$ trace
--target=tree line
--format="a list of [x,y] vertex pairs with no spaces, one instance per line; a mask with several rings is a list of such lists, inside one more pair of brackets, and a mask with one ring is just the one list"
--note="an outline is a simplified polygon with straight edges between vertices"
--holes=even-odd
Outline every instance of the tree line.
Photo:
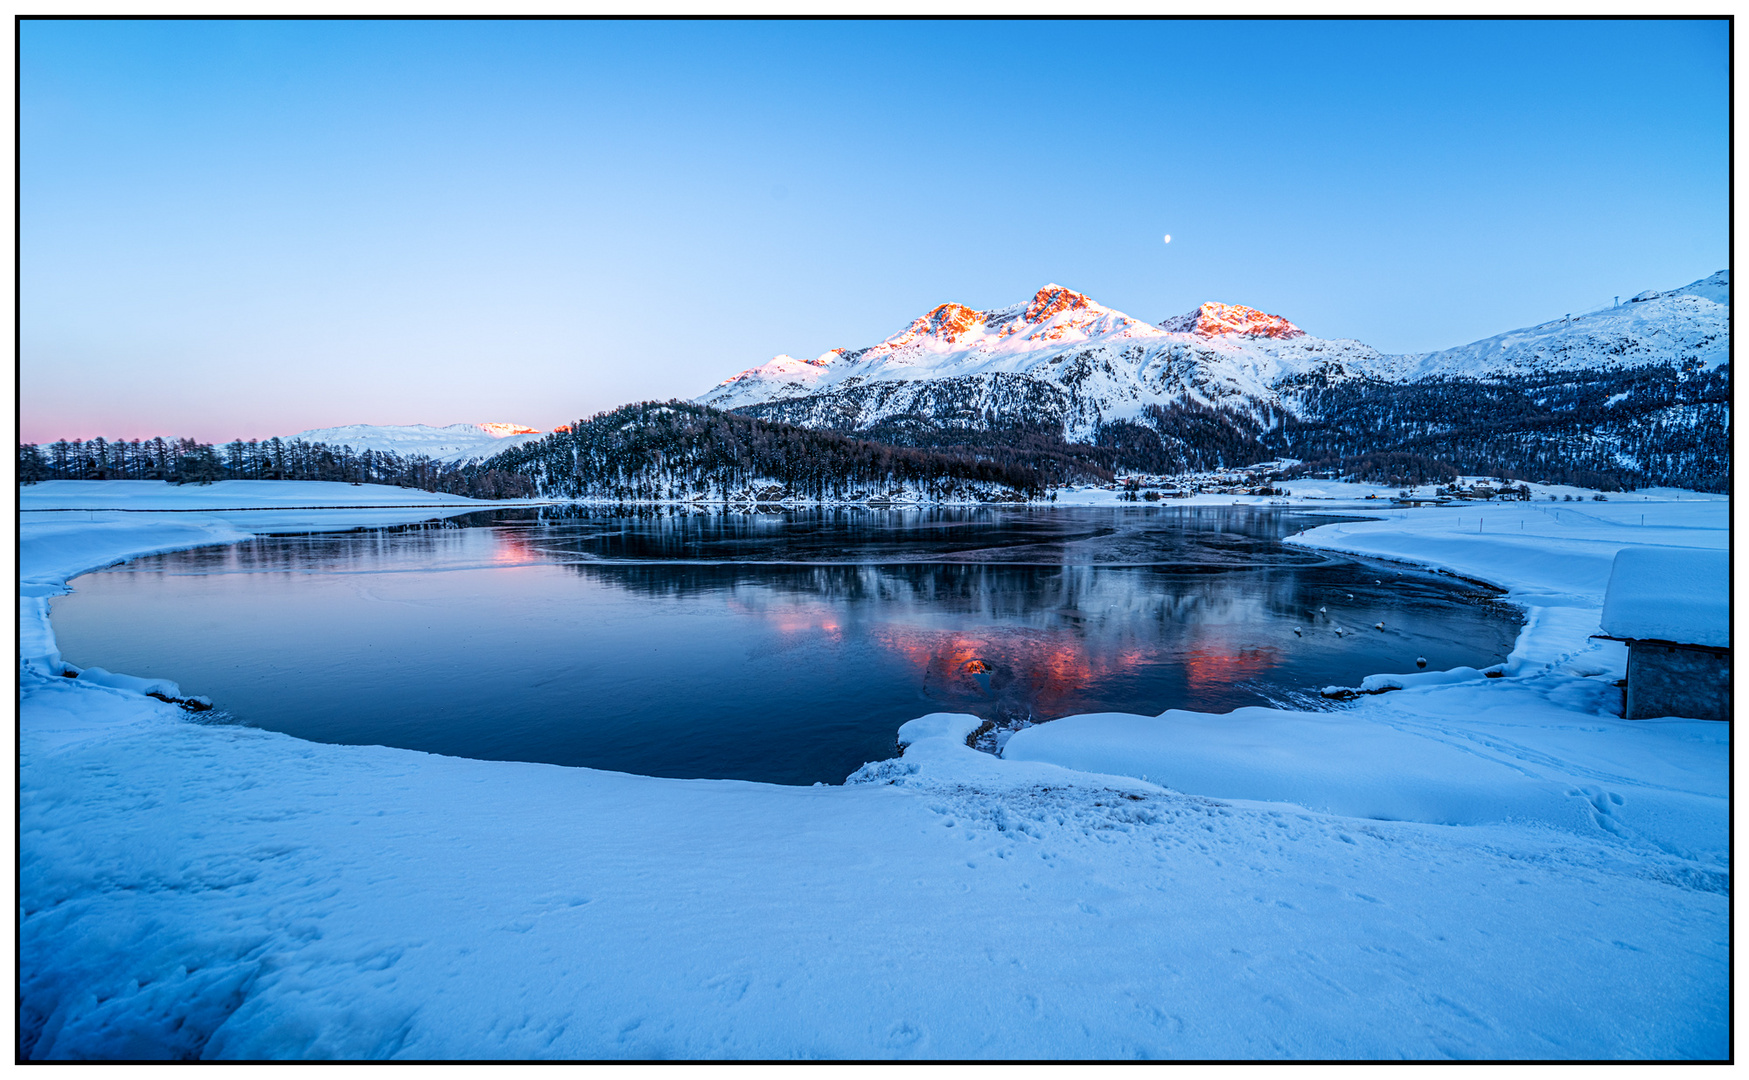
[[483,467],[528,477],[542,495],[569,498],[607,498],[619,500],[723,500],[752,491],[816,500],[842,500],[902,490],[940,498],[977,497],[1003,493],[1029,498],[1041,497],[1055,484],[1056,464],[1046,455],[1029,455],[1001,447],[940,449],[904,447],[732,413],[682,400],[637,402],[573,423],[569,430],[508,449],[484,462]]
[[180,484],[204,484],[224,480],[308,480],[380,484],[482,498],[516,498],[532,496],[535,486],[525,477],[472,463],[456,464],[436,461],[424,455],[406,455],[296,439],[238,440],[219,446],[187,438],[99,439],[62,441],[46,445],[20,444],[18,452],[18,482],[28,484],[46,480],[157,480]]

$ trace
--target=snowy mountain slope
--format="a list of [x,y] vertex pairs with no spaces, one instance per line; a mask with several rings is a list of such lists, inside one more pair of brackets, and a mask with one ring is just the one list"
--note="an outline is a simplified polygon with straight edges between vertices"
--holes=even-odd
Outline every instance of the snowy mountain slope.
[[295,438],[337,446],[347,446],[357,451],[393,452],[402,456],[423,455],[442,462],[458,462],[489,456],[519,444],[543,437],[545,433],[525,426],[503,423],[459,423],[440,427],[428,425],[348,425],[300,432]]
[[1493,378],[1561,370],[1636,367],[1651,363],[1697,364],[1711,369],[1729,360],[1730,270],[1724,270],[1683,287],[1663,292],[1646,292],[1620,305],[1512,331],[1455,348],[1419,355],[1390,358],[1389,374],[1403,380],[1443,376]]
[[[836,349],[812,359],[784,356],[726,379],[696,400],[722,409],[757,407],[760,416],[808,425],[860,429],[907,417],[977,426],[993,412],[1006,418],[1060,422],[1068,439],[1091,440],[1104,423],[1137,418],[1147,406],[1184,402],[1235,407],[1260,418],[1299,411],[1298,400],[1308,386],[1364,377],[1398,383],[1436,377],[1492,378],[1580,368],[1605,369],[1669,363],[1714,367],[1728,359],[1729,274],[1724,271],[1680,289],[1646,293],[1616,308],[1526,328],[1442,352],[1402,356],[1384,355],[1357,340],[1315,338],[1284,318],[1239,305],[1206,302],[1190,313],[1150,325],[1059,285],[1045,285],[1026,303],[980,312],[956,303],[941,304],[900,332],[867,349]],[[1009,415],[1010,405],[1024,406],[1025,415]]]
[[1053,283],[1022,304],[981,312],[953,303],[940,305],[900,332],[865,350],[834,350],[812,360],[783,356],[727,379],[697,400],[722,409],[787,402],[783,418],[805,423],[845,416],[859,428],[917,409],[920,400],[943,397],[937,390],[898,389],[886,384],[952,381],[957,411],[983,413],[1007,400],[1057,401],[1057,416],[1072,437],[1089,438],[1103,422],[1136,417],[1145,405],[1188,400],[1210,405],[1239,402],[1266,409],[1277,403],[1272,387],[1285,379],[1324,371],[1337,378],[1373,373],[1380,355],[1358,342],[1317,340],[1284,319],[1236,306],[1209,304],[1162,327],[1151,325]]

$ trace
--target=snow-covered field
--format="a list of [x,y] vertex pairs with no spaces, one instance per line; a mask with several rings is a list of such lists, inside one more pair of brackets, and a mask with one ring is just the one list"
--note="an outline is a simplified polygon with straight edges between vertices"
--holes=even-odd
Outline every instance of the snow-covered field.
[[[1312,530],[1294,541],[1430,565],[1500,584],[1527,609],[1527,625],[1501,679],[1461,670],[1369,681],[1403,686],[1337,711],[1072,717],[1016,733],[999,759],[965,747],[975,718],[935,714],[904,726],[905,755],[867,766],[842,787],[793,788],[446,758],[386,748],[319,745],[253,729],[193,723],[182,710],[120,687],[60,676],[45,602],[70,575],[137,553],[235,539],[255,529],[337,528],[421,519],[424,509],[43,513],[61,494],[32,488],[21,528],[20,897],[21,1052],[31,1057],[1720,1058],[1728,1054],[1728,725],[1676,719],[1619,720],[1622,647],[1593,641],[1614,551],[1634,543],[1723,550],[1729,503],[1705,498],[1420,508]],[[287,503],[310,506],[312,484],[292,484]]]

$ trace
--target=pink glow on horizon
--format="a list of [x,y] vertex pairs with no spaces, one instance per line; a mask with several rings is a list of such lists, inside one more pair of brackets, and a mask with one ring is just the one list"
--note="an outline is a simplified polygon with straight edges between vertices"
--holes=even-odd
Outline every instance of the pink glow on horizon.
[[[85,417],[66,420],[21,417],[18,437],[21,444],[49,445],[59,441],[88,441],[100,437],[108,441],[146,441],[160,437],[168,440],[185,438],[220,446],[235,440],[264,442],[275,437],[288,439],[302,431],[372,422],[353,419],[329,423],[302,423],[296,426],[264,431],[257,425],[248,425],[252,430],[237,432],[236,427],[218,428],[209,423],[194,424],[183,430],[167,430],[146,420],[135,418],[115,422]],[[505,438],[513,435],[569,431],[569,424],[555,424],[549,427],[530,427],[507,423],[480,423],[481,427],[494,438]],[[393,422],[377,426],[399,426]]]

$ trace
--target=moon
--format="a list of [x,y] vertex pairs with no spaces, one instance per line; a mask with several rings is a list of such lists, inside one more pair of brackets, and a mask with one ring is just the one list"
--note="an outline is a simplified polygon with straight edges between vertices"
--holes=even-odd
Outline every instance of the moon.
[[1170,234],[1166,234],[1164,237],[1164,243],[1170,244],[1172,238]]

